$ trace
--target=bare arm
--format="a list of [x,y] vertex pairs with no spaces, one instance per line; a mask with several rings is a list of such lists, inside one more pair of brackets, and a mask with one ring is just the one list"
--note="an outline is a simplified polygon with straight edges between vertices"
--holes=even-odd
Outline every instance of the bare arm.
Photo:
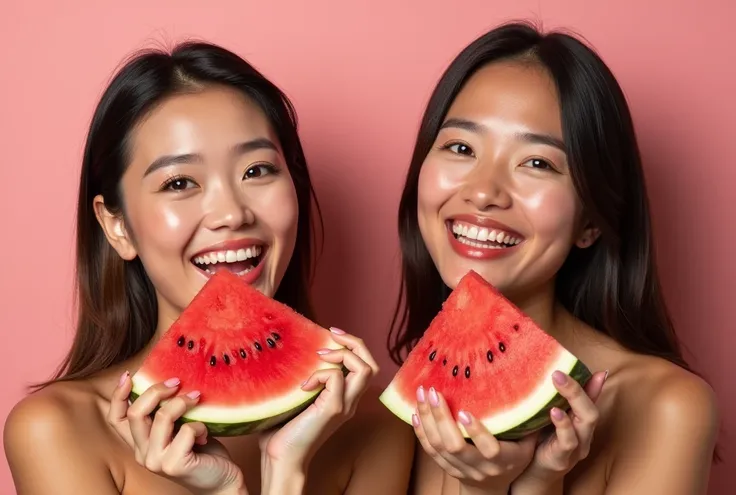
[[649,406],[641,411],[647,411],[646,416],[639,421],[632,421],[632,427],[615,458],[605,495],[631,495],[661,493],[672,495],[704,495],[707,491],[712,456],[717,434],[718,418],[716,399],[711,389],[697,377],[680,378],[676,381],[671,381],[663,386],[651,400]]
[[72,414],[68,413],[61,404],[46,396],[31,396],[19,403],[11,412],[6,422],[4,432],[4,448],[18,495],[45,495],[51,493],[58,495],[77,495],[81,493],[93,493],[101,495],[111,495],[120,493],[105,462],[89,450],[93,446],[74,432]]
[[393,415],[386,413],[381,415],[380,423],[355,462],[349,484],[344,495],[360,495],[368,493],[374,493],[384,495],[405,495],[408,489],[415,448],[415,439],[412,429]]

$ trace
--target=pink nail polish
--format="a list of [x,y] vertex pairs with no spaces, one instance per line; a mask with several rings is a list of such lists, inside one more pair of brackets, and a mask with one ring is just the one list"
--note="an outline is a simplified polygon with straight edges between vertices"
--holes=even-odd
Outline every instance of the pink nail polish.
[[422,385],[417,390],[417,394],[416,392],[418,402],[423,403],[424,403],[426,399],[425,397],[425,393]]
[[339,335],[344,335],[346,332],[340,329],[335,327],[331,327],[330,330],[333,333]]
[[558,421],[564,418],[564,412],[560,409],[554,406],[551,410],[551,414],[554,419]]
[[555,371],[552,376],[554,382],[559,385],[563,385],[566,384],[567,380],[567,376],[563,373],[559,371]]
[[127,379],[129,375],[129,372],[126,370],[121,376],[119,382],[119,386],[122,386],[125,382]]
[[439,399],[438,395],[436,391],[433,387],[431,387],[429,393],[429,401],[431,405],[435,407],[439,405]]
[[176,387],[178,384],[179,386],[180,380],[177,378],[171,378],[167,380],[164,383],[165,386],[171,388]]
[[458,418],[460,422],[467,426],[468,425],[470,425],[472,420],[471,419],[470,415],[464,411],[459,411],[458,414]]
[[420,426],[420,422],[418,417],[416,414],[412,414],[412,423],[415,428],[417,428]]
[[200,392],[195,390],[196,391],[192,391],[186,394],[188,398],[195,400],[199,398],[201,394]]
[[329,353],[332,351],[329,349],[320,349],[315,352],[320,355],[324,355]]

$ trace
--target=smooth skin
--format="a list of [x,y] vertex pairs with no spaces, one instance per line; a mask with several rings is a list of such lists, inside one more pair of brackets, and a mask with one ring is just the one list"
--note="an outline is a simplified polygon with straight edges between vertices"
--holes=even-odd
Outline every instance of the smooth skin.
[[[206,282],[207,276],[191,262],[195,253],[223,241],[252,238],[266,246],[262,272],[252,285],[267,295],[274,295],[294,250],[298,212],[294,187],[275,134],[259,107],[229,88],[209,87],[195,92],[174,96],[159,104],[134,130],[131,142],[131,160],[122,181],[125,218],[109,213],[101,196],[95,202],[97,216],[110,244],[123,259],[140,258],[156,289],[159,317],[157,335],[144,351],[89,378],[52,384],[20,402],[9,415],[4,430],[4,446],[18,494],[193,494],[321,494],[406,493],[413,451],[412,432],[380,406],[370,382],[379,368],[361,340],[338,329],[332,329],[333,339],[346,348],[319,354],[327,363],[342,364],[350,371],[346,378],[337,370],[324,370],[305,377],[304,389],[325,386],[315,403],[282,428],[262,434],[216,440],[208,437],[202,424],[190,423],[174,434],[174,421],[200,400],[196,393],[180,395],[175,375],[151,388],[129,406],[130,379],[156,341]],[[179,157],[160,167],[152,167],[161,157]],[[148,416],[162,400],[170,400],[152,419]]]
[[[549,378],[572,405],[568,414],[551,410],[552,429],[517,442],[497,441],[467,413],[453,419],[442,396],[433,390],[418,390],[414,428],[419,444],[414,470],[413,493],[424,495],[493,494],[538,495],[562,494],[591,495],[705,494],[718,425],[716,400],[712,389],[698,377],[662,359],[635,354],[572,316],[554,300],[554,278],[573,245],[583,249],[595,243],[599,233],[586,219],[571,179],[564,150],[552,145],[563,138],[556,90],[547,73],[531,62],[497,62],[476,72],[457,96],[424,163],[419,180],[418,219],[424,241],[444,281],[452,288],[470,268],[492,283],[596,373],[585,389],[559,371]],[[492,259],[469,258],[453,248],[448,238],[447,221],[464,214],[488,217],[523,235],[523,241],[505,255]],[[463,442],[457,424],[462,422],[471,434],[476,446]]]

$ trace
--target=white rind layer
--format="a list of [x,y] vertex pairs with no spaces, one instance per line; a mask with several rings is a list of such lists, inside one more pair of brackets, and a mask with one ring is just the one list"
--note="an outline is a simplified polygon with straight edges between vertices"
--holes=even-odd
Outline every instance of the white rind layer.
[[[486,418],[478,418],[487,429],[494,435],[513,429],[532,418],[550,402],[558,393],[551,379],[552,374],[556,369],[566,373],[570,373],[578,361],[576,357],[561,346],[558,358],[551,362],[540,383],[521,403]],[[415,395],[411,395],[411,402],[406,401],[399,393],[396,383],[392,381],[380,397],[381,402],[398,417],[407,423],[411,425],[411,417],[416,409],[416,402]],[[465,438],[469,437],[462,424],[457,423]]]
[[[303,404],[319,393],[324,387],[319,387],[315,390],[305,391],[300,388],[301,381],[295,388],[270,400],[252,404],[218,406],[205,404],[196,406],[186,412],[183,416],[189,420],[212,423],[233,424],[257,421],[276,416],[296,408]],[[132,390],[134,394],[140,395],[153,385],[157,383],[140,371],[132,377]],[[320,360],[316,364],[315,371],[325,369],[340,369],[342,365],[337,365]],[[330,339],[324,344],[324,348],[339,349],[344,347]],[[204,400],[207,392],[202,392]],[[164,405],[167,401],[162,401],[160,405]],[[304,377],[305,380],[310,377]]]

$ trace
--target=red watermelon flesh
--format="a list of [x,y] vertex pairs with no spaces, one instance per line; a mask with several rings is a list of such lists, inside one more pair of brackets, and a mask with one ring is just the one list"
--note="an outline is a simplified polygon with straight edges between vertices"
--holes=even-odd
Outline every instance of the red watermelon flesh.
[[197,390],[201,393],[199,404],[186,413],[181,421],[202,421],[213,436],[235,436],[263,430],[288,420],[313,402],[320,390],[303,391],[300,386],[315,370],[340,367],[320,360],[315,351],[322,348],[340,348],[329,331],[312,322],[285,305],[266,296],[229,271],[220,271],[213,275],[180,316],[155,345],[133,378],[132,396],[134,400],[153,384],[175,377],[181,381],[179,394]]
[[[471,271],[462,278],[420,340],[412,350],[381,397],[381,401],[395,414],[409,424],[416,407],[416,390],[421,385],[427,390],[432,387],[442,394],[455,418],[460,410],[470,412],[500,439],[516,439],[549,424],[549,411],[552,407],[569,408],[567,401],[556,391],[550,379],[555,369],[567,373],[583,385],[592,375],[585,365],[475,272]],[[466,437],[468,433],[458,424]]]

